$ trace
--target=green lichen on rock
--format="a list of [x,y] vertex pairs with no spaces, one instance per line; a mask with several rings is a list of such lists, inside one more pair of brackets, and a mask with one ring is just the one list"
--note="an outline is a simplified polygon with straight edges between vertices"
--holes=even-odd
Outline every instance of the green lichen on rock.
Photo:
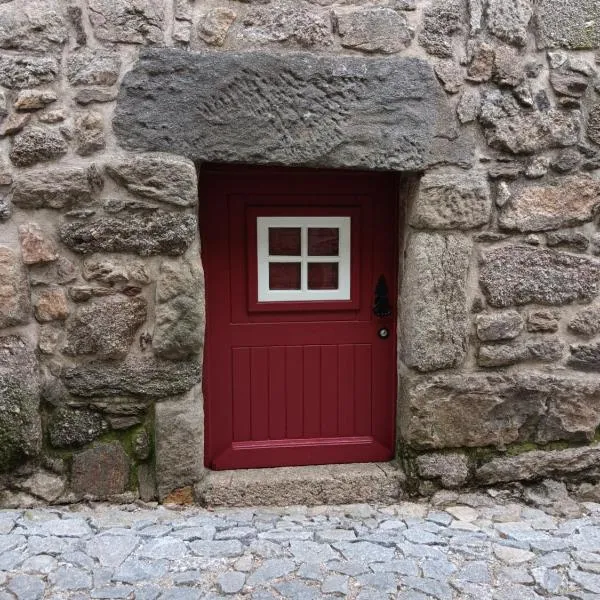
[[35,457],[39,452],[41,445],[41,426],[39,412],[40,389],[35,354],[22,337],[12,335],[0,338],[0,472],[6,472],[28,459]]

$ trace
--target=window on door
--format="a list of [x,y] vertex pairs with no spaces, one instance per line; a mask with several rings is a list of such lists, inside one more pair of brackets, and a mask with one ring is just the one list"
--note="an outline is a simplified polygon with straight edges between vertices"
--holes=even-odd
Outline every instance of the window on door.
[[340,300],[350,300],[351,292],[351,217],[257,217],[257,256],[258,302],[273,302]]

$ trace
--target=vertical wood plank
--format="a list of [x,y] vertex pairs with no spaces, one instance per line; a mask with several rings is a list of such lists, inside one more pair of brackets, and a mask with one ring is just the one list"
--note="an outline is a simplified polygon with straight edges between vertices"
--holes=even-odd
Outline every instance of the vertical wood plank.
[[339,420],[339,435],[344,436],[352,436],[355,432],[355,367],[354,354],[355,346],[350,344],[339,345],[338,362],[338,388],[339,398],[338,402]]
[[251,348],[251,396],[252,412],[251,416],[252,432],[252,440],[263,440],[268,439],[269,431],[269,388],[268,365],[269,354],[267,348]]
[[287,438],[291,439],[302,438],[304,431],[304,412],[303,408],[304,386],[304,379],[303,374],[304,370],[303,351],[302,347],[298,346],[286,347],[285,375],[286,391],[286,400]]
[[320,405],[321,401],[320,395],[321,391],[320,381],[321,377],[321,371],[320,346],[304,346],[303,374],[304,386],[303,402],[304,406],[304,437],[319,437],[321,428],[320,418],[321,419]]
[[279,346],[269,348],[269,439],[284,439],[286,434],[286,400],[285,396],[286,392],[285,379],[285,347]]
[[233,441],[247,441],[252,439],[251,430],[251,396],[250,391],[251,381],[250,358],[250,350],[247,348],[233,348],[232,353],[233,401]]
[[372,364],[371,345],[365,344],[358,344],[355,348],[355,388],[356,392],[355,413],[355,427],[356,435],[370,435],[372,432]]
[[337,435],[338,431],[338,347],[333,345],[326,345],[321,347],[321,375],[320,379],[321,387],[321,436],[326,437],[333,437]]

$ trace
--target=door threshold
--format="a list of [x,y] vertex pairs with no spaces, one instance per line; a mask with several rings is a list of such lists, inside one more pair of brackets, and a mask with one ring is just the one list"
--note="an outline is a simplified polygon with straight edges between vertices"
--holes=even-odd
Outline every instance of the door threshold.
[[206,470],[204,478],[196,485],[195,493],[197,501],[207,506],[275,506],[371,503],[390,504],[397,502],[405,495],[406,477],[400,466],[394,462],[383,463],[362,463],[250,469],[215,471]]

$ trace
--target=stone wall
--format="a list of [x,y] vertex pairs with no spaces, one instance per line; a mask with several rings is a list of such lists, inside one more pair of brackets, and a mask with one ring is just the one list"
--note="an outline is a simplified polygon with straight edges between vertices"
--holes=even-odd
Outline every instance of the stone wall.
[[201,371],[204,332],[203,275],[199,257],[196,168],[204,161],[361,168],[416,173],[421,177],[407,208],[407,246],[403,255],[399,350],[398,455],[415,490],[552,477],[599,477],[600,375],[600,81],[599,77],[600,9],[596,0],[103,0],[0,0],[0,506],[72,501],[84,498],[188,499],[202,472],[203,423]]

